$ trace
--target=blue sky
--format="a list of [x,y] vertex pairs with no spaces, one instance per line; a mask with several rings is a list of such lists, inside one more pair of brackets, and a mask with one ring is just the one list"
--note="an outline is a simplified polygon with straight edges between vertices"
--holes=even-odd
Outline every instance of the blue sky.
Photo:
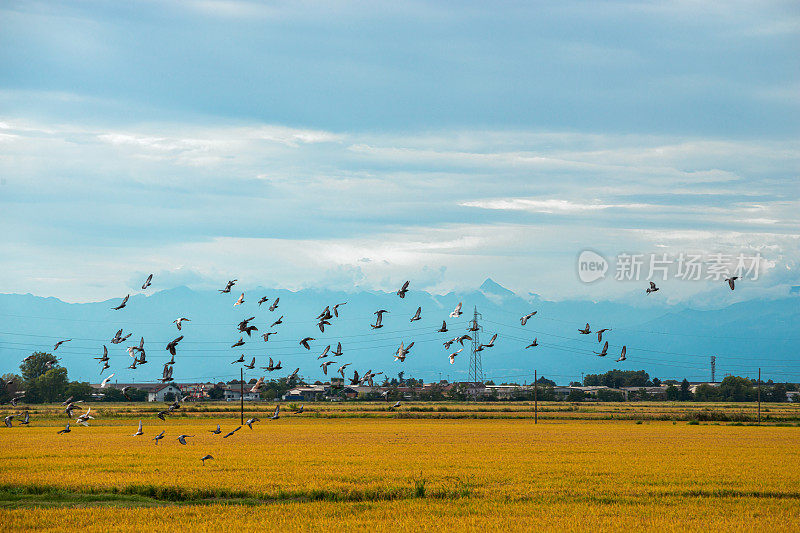
[[[432,292],[479,285],[488,275],[519,293],[535,292],[549,298],[577,297],[612,298],[641,288],[610,282],[583,286],[575,275],[575,256],[587,247],[611,257],[620,252],[761,253],[767,260],[759,285],[744,288],[741,296],[782,295],[800,282],[800,55],[800,9],[796,2],[620,2],[464,3],[300,2],[188,1],[167,2],[0,2],[0,240],[0,292],[26,292],[83,301],[119,295],[143,273],[156,272],[163,285],[215,286],[232,276],[281,287],[390,288],[408,277]],[[683,283],[670,294],[676,300],[707,292],[706,283]]]

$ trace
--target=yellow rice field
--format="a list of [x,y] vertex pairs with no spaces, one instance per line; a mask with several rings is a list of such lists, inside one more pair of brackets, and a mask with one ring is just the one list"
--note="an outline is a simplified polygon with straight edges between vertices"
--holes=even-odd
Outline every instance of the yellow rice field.
[[[67,435],[56,435],[58,420],[46,420],[47,426],[4,428],[0,434],[0,522],[11,529],[126,531],[171,527],[226,530],[236,527],[252,530],[266,525],[304,531],[341,527],[378,530],[571,530],[637,528],[652,530],[789,530],[800,521],[800,426],[751,426],[661,421],[597,420],[545,420],[535,425],[531,419],[327,418],[286,415],[275,421],[266,419],[225,439],[208,431],[220,423],[224,433],[239,424],[230,414],[200,418],[144,419],[145,436],[132,438],[139,418],[102,417],[102,408],[92,427],[77,427]],[[180,434],[196,435],[184,447],[175,438]],[[157,446],[151,438],[164,428],[166,436]],[[199,458],[207,453],[215,456],[204,467]]]

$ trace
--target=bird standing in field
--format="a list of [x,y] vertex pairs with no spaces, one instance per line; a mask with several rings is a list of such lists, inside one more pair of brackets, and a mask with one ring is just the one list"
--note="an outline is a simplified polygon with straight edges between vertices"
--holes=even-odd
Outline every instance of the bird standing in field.
[[146,290],[151,284],[153,277],[153,273],[149,274],[142,286],[141,288],[142,290]]
[[539,311],[534,311],[520,318],[520,322],[522,326],[525,326],[528,320],[534,316]]
[[646,290],[646,293],[649,294],[656,291],[660,290],[653,281],[651,281],[649,282],[649,286]]
[[114,310],[119,310],[125,307],[126,307],[130,294],[129,294],[124,297],[121,303],[117,306],[112,308]]
[[405,281],[405,282],[402,286],[396,293],[400,298],[404,298],[407,292],[408,292],[408,288],[410,283],[409,281]]
[[69,342],[73,339],[67,339],[65,340],[61,340],[57,342],[56,343],[54,346],[53,351],[57,350],[61,345],[67,342]]
[[202,457],[201,456],[201,460],[204,467],[205,460],[215,459],[214,458],[212,455],[208,454]]
[[131,436],[135,436],[133,437],[144,435],[143,430],[143,425],[141,420],[139,421],[138,430]]

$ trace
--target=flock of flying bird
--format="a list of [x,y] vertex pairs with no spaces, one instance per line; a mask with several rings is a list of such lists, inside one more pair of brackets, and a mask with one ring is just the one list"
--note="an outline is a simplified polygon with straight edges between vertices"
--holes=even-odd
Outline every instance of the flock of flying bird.
[[[167,383],[174,381],[173,371],[179,344],[185,337],[181,334],[166,345],[165,349],[171,357],[164,365],[160,382]],[[442,344],[447,351],[457,342],[461,348],[449,354],[449,363],[454,364],[456,358],[463,350],[465,341],[473,341],[469,333],[479,330],[477,323],[472,320],[466,333],[457,335]],[[316,318],[317,326],[322,334],[339,315],[339,310],[346,302],[325,307]],[[329,366],[335,363],[334,358],[344,355],[340,341],[333,351],[328,344],[317,358],[323,373],[327,375]],[[132,359],[129,369],[135,369],[148,363],[142,336],[138,344],[129,346],[126,350]],[[250,323],[257,317],[253,316],[238,322],[237,329],[242,335],[231,347],[236,348],[245,344],[244,335],[249,340],[258,327]],[[374,385],[374,379],[383,373],[369,369],[362,376],[354,369],[353,377],[349,379],[351,385]],[[394,361],[404,362],[414,345],[413,341],[406,345],[402,341],[394,354]],[[4,417],[4,424],[10,428],[14,419],[18,419],[20,425],[28,425],[30,421],[29,411]],[[83,402],[70,397],[61,404],[66,415],[71,419],[77,404]],[[162,421],[181,407],[180,398],[156,415]],[[103,355],[95,358],[101,365],[100,374],[110,368],[108,349],[103,344]],[[374,331],[383,327],[383,316],[390,312],[384,308],[375,311],[375,323],[370,325]],[[124,334],[124,328],[118,330],[110,340],[111,344],[119,344],[131,337],[132,333]],[[87,426],[93,418],[90,407],[75,419],[76,423]],[[270,356],[268,365],[259,367],[269,373],[283,368],[280,359],[276,364]],[[247,364],[242,353],[232,364],[243,364],[243,368],[253,370],[256,366],[255,357]],[[475,346],[476,351],[494,347],[498,336],[494,333],[489,342]],[[403,300],[409,290],[410,281],[406,281],[395,294]],[[308,336],[299,341],[299,345],[310,351],[314,337]],[[180,317],[173,321],[178,331],[182,332],[184,322],[191,322],[190,318]],[[229,280],[219,293],[229,294],[238,280]],[[459,318],[463,313],[460,301],[450,314],[449,318]],[[249,390],[254,394],[264,386],[265,380],[262,376]],[[602,328],[595,331],[598,343],[603,343],[603,334],[612,330],[608,328]],[[606,357],[609,345],[606,339],[600,351],[593,351],[597,356]],[[522,327],[538,312],[533,311],[519,319]],[[650,281],[645,293],[650,294],[660,290],[654,282]],[[126,307],[130,297],[129,293],[113,310],[120,310]],[[592,335],[591,324],[577,330],[580,335]],[[268,308],[271,313],[278,309],[280,298],[275,298]],[[616,362],[626,361],[626,346],[623,345]],[[352,363],[343,363],[336,370],[345,379],[345,370]],[[724,279],[733,291],[738,275]],[[181,434],[175,439],[183,446],[191,435]],[[410,322],[421,320],[422,308],[418,307]],[[100,387],[105,388],[116,373],[112,373],[102,380]],[[280,419],[281,409],[278,403],[270,420]],[[149,274],[141,289],[146,290],[152,283],[153,274]],[[268,331],[261,335],[265,343],[278,331]],[[136,437],[144,435],[143,424],[139,421],[138,429],[132,436]],[[251,429],[260,419],[253,417],[244,423]],[[450,331],[444,319],[437,332],[444,333]],[[164,429],[153,438],[156,444],[166,436]],[[54,352],[62,345],[73,339],[64,339],[54,343]],[[269,326],[270,330],[284,322],[282,315]],[[287,383],[298,376],[299,367],[287,376]],[[246,300],[244,291],[233,305],[240,306]],[[57,434],[66,434],[72,431],[69,422]],[[223,440],[232,436],[243,426],[239,426],[224,435]],[[120,391],[130,401],[130,385]],[[538,338],[534,338],[526,348],[538,347]],[[218,424],[216,429],[208,431],[217,436],[223,432]],[[265,296],[258,300],[259,307],[270,300]],[[15,407],[22,396],[15,396],[10,402]],[[206,460],[213,459],[212,455],[206,455],[200,459],[204,465]],[[301,414],[304,410],[302,404],[293,414]],[[390,409],[399,408],[402,402],[398,401]],[[23,361],[29,361],[34,355],[26,357]]]

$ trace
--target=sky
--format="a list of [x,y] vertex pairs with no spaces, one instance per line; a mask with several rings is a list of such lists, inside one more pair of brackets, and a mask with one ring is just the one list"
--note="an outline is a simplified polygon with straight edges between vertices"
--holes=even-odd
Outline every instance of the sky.
[[[436,293],[477,286],[488,276],[516,292],[557,300],[571,298],[613,299],[641,293],[647,282],[612,280],[618,254],[740,254],[761,257],[757,282],[714,298],[779,297],[800,283],[800,10],[797,2],[545,2],[471,3],[175,1],[0,2],[0,248],[0,292],[37,294],[81,302],[114,297],[136,288],[147,273],[156,273],[157,287],[219,287],[234,276],[248,284],[289,288],[390,289],[411,278],[417,287]],[[583,250],[594,250],[612,263],[607,277],[592,284],[579,280],[577,258]],[[716,280],[669,280],[669,299],[676,302],[706,299]]]

